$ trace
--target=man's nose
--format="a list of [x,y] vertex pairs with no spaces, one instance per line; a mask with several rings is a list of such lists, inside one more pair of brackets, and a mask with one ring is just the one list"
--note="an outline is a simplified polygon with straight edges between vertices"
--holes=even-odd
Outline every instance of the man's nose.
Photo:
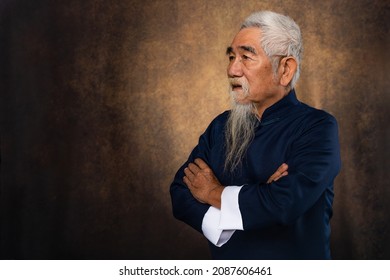
[[228,67],[227,72],[229,77],[240,77],[243,75],[241,59],[240,58],[236,58],[232,61],[231,61]]

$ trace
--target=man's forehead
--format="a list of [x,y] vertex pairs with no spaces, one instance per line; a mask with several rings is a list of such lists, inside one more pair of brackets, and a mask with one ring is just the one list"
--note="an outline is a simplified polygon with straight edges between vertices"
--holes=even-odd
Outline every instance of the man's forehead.
[[227,51],[236,51],[241,50],[253,52],[251,51],[261,48],[260,45],[261,29],[256,27],[248,27],[250,28],[245,28],[240,30],[236,35],[233,40],[232,44],[228,47]]

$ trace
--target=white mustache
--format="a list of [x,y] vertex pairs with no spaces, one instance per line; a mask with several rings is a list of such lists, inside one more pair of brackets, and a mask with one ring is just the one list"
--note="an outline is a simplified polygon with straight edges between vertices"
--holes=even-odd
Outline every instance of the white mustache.
[[245,79],[241,78],[229,78],[229,82],[231,86],[237,85],[244,86],[242,85],[247,85],[247,81]]
[[[249,95],[249,85],[246,79],[244,78],[229,78],[230,90],[230,94],[235,102],[236,102],[241,99],[244,98]],[[241,86],[242,90],[242,93],[237,92],[239,91],[234,91],[233,88],[235,86]]]
[[244,78],[229,78],[229,84],[232,90],[233,86],[241,86],[242,88],[245,92],[249,92],[249,85],[248,81]]

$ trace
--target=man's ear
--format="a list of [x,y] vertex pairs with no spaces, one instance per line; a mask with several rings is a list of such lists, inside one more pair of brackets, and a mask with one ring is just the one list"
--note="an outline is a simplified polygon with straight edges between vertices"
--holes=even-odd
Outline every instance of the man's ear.
[[296,60],[294,57],[288,56],[289,57],[284,57],[281,61],[279,67],[280,75],[281,73],[280,80],[280,84],[285,87],[287,87],[288,86],[297,70],[298,65]]

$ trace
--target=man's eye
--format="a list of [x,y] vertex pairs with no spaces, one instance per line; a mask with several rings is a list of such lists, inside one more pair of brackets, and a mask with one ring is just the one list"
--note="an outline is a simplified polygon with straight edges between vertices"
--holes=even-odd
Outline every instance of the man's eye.
[[228,57],[229,61],[233,61],[235,58],[235,57],[231,55]]
[[252,59],[250,57],[246,55],[242,55],[242,59],[245,60],[247,60]]

